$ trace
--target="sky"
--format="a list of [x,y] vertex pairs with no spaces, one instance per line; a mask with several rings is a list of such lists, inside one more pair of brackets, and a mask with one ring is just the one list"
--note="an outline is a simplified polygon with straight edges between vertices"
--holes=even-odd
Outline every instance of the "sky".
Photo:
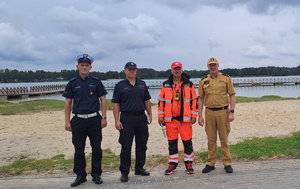
[[100,0],[0,0],[0,69],[16,69],[20,71],[34,71],[38,70],[51,71],[71,70],[76,69],[76,58],[79,54],[86,53],[96,59],[92,65],[92,71],[106,72],[111,71],[122,71],[126,62],[131,61],[135,62],[139,68],[151,68],[158,71],[168,70],[173,62],[178,61],[182,63],[184,70],[207,70],[207,60],[211,57],[217,58],[220,64],[219,69],[275,66],[280,67],[296,67],[300,65],[300,0],[294,0]]

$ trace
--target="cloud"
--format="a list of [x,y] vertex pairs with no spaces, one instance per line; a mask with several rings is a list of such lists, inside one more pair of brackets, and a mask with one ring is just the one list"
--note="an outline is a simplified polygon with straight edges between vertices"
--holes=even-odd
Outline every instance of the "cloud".
[[299,51],[298,53],[293,47],[287,46],[289,47],[282,47],[280,48],[278,53],[281,55],[286,56],[297,56],[299,55]]
[[246,3],[248,10],[253,13],[258,14],[265,14],[272,15],[276,14],[280,11],[287,7],[291,8],[295,7],[299,8],[300,6],[300,1],[298,0],[290,0],[286,1],[278,0],[252,0],[248,2],[250,3]]
[[108,56],[109,53],[113,51],[122,51],[130,49],[139,49],[155,47],[160,41],[159,22],[153,17],[143,14],[139,14],[134,18],[122,17],[114,20],[110,20],[102,16],[101,17],[101,12],[95,13],[102,9],[99,6],[88,12],[84,11],[81,11],[73,7],[56,7],[50,11],[48,16],[51,21],[53,26],[56,27],[60,34],[58,35],[66,34],[75,36],[71,38],[78,40],[73,42],[85,46],[83,49],[85,49],[89,46],[103,53],[92,52],[97,55],[98,53],[98,58],[102,59]]
[[177,9],[181,10],[185,12],[195,11],[197,8],[205,6],[213,6],[218,8],[222,8],[227,10],[231,10],[233,7],[238,6],[243,6],[247,7],[248,11],[254,14],[262,14],[273,15],[277,13],[281,10],[288,7],[300,7],[300,1],[298,0],[289,0],[287,1],[277,0],[226,0],[152,0],[158,3],[159,2],[167,6],[173,7]]
[[0,55],[1,59],[3,60],[26,61],[30,61],[38,59],[39,55],[38,56],[38,51],[34,48],[35,41],[34,37],[30,34],[30,32],[26,30],[20,31],[16,30],[11,24],[7,23],[0,23]]
[[208,45],[210,48],[210,50],[214,50],[213,49],[221,46],[221,44],[216,41],[213,37],[210,37],[208,40]]
[[258,45],[254,45],[250,47],[249,46],[246,50],[245,48],[245,53],[242,55],[252,58],[259,59],[263,58],[267,58],[268,56],[265,49],[262,47]]
[[125,28],[122,32],[124,41],[123,42],[127,48],[132,49],[146,48],[150,48],[154,47],[160,43],[160,34],[159,27],[160,29],[159,23],[155,18],[142,14],[137,16],[137,17],[133,19],[123,18],[121,20],[121,25]]
[[239,62],[236,66],[242,68],[249,65],[254,66],[261,66],[263,61],[270,65],[276,65],[288,58],[291,66],[299,66],[298,56],[295,56],[300,48],[297,40],[300,36],[300,14],[298,1],[266,0],[262,1],[256,0],[151,0],[147,1],[133,0],[105,0],[101,1],[93,0],[82,1],[76,0],[61,1],[57,0],[47,1],[34,0],[20,1],[14,0],[6,1],[0,0],[0,67],[7,68],[50,70],[74,69],[75,57],[81,53],[88,53],[96,60],[93,69],[104,71],[113,70],[122,70],[126,61],[134,61],[141,67],[152,68],[158,70],[165,70],[170,68],[170,64],[175,61],[182,61],[186,69],[207,69],[205,63],[209,57],[216,57],[224,62],[223,66],[235,67],[232,63]]

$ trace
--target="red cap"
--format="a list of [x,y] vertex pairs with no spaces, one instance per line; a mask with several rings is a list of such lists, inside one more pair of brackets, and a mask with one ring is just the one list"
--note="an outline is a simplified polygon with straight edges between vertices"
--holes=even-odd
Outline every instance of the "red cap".
[[172,62],[171,68],[174,68],[178,67],[182,68],[182,64],[179,62],[174,62],[173,64]]

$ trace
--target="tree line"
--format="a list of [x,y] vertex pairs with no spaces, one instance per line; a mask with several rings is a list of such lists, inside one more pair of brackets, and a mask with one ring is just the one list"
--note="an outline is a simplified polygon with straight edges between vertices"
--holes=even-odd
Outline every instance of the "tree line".
[[[4,83],[15,82],[35,82],[58,81],[62,81],[69,80],[74,77],[78,77],[78,70],[62,70],[59,72],[53,72],[40,70],[34,71],[22,71],[6,69],[0,69],[0,82]],[[241,77],[264,76],[279,76],[300,75],[300,65],[293,68],[268,66],[268,67],[251,68],[233,69],[225,69],[219,71],[229,75],[232,77]],[[171,74],[171,70],[169,69],[165,71],[157,71],[153,69],[147,68],[140,68],[137,73],[137,77],[143,79],[157,79],[168,78]],[[125,73],[122,71],[113,71],[103,72],[91,71],[92,76],[98,77],[102,80],[115,79],[121,79],[125,78]],[[183,71],[193,78],[200,78],[205,76],[210,72],[207,70],[203,71],[199,70],[185,70]]]

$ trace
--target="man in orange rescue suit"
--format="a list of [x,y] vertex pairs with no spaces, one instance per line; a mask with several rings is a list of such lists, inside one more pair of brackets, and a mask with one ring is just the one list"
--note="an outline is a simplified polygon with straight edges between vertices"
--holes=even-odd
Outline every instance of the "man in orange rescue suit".
[[176,171],[176,168],[178,164],[178,132],[180,135],[183,143],[184,149],[184,158],[187,174],[193,174],[194,170],[192,167],[192,163],[194,160],[194,155],[192,141],[192,124],[196,123],[197,113],[197,95],[194,89],[193,83],[189,80],[190,76],[182,72],[182,64],[179,62],[174,62],[171,66],[171,70],[172,74],[168,80],[164,81],[159,95],[158,112],[158,120],[159,124],[165,125],[168,140],[169,150],[169,166],[165,172],[165,175],[169,175]]
[[[198,115],[199,113],[198,121],[199,125],[204,126],[204,119],[202,115],[203,105],[205,101],[205,119],[206,123],[205,126],[205,130],[207,135],[208,143],[208,157],[205,168],[201,171],[204,173],[207,173],[215,169],[215,164],[217,160],[217,133],[219,134],[219,138],[221,142],[221,156],[222,162],[227,173],[232,173],[233,171],[231,164],[232,159],[230,153],[228,141],[228,136],[230,132],[230,124],[234,119],[235,97],[235,92],[230,76],[219,72],[219,61],[215,58],[210,58],[207,63],[210,74],[209,74],[201,79],[199,86],[198,97],[199,95],[198,108]],[[229,94],[230,99],[230,103],[228,102],[228,98],[227,94]]]

